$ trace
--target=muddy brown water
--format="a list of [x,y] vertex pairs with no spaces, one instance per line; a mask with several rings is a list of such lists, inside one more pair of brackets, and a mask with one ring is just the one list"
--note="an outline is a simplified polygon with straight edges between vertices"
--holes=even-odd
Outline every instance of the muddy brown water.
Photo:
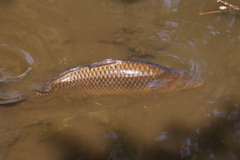
[[[28,159],[43,160],[113,159],[162,159],[192,159],[196,160],[209,159],[220,160],[227,159],[236,160],[240,158],[239,148],[240,144],[240,110],[239,106],[240,100],[239,85],[240,75],[239,51],[240,31],[240,15],[231,12],[212,14],[201,16],[197,13],[218,10],[219,5],[215,0],[203,1],[181,0],[94,0],[90,1],[34,0],[17,1],[13,0],[0,0],[0,7],[0,94],[1,98],[24,96],[41,87],[50,79],[66,70],[81,65],[100,61],[109,58],[140,60],[156,63],[168,67],[178,68],[189,72],[203,79],[205,84],[198,88],[169,93],[112,96],[87,96],[80,93],[70,94],[28,108],[18,105],[0,108],[0,160],[24,160]],[[238,1],[232,0],[228,2],[240,6]]]

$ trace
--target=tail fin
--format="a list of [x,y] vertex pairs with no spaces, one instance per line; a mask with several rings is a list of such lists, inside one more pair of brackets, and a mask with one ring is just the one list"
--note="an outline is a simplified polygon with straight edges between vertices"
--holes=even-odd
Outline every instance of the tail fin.
[[22,102],[26,99],[24,98],[0,98],[0,105],[5,105],[17,103],[20,102]]

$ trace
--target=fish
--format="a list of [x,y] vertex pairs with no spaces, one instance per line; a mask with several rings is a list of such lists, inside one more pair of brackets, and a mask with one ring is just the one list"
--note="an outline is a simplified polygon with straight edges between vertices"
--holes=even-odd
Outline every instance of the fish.
[[41,89],[36,91],[29,95],[21,99],[13,99],[11,100],[7,99],[0,102],[0,104],[6,104],[18,102],[35,103],[40,103],[60,96],[68,93],[77,91],[84,94],[91,95],[102,95],[125,94],[130,94],[142,92],[147,92],[151,91],[158,92],[173,92],[181,90],[199,87],[203,84],[203,80],[185,71],[173,68],[167,68],[160,65],[148,62],[132,60],[116,59],[105,59],[105,60],[98,62],[84,65],[73,68],[62,73],[47,82]]

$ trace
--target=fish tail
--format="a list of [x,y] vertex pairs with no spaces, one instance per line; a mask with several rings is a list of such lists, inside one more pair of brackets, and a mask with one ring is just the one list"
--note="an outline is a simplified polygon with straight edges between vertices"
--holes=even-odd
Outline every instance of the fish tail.
[[49,98],[49,95],[47,93],[43,93],[36,91],[29,95],[22,98],[15,97],[13,98],[0,98],[0,107],[1,105],[6,106],[10,106],[21,103],[23,102],[27,104],[38,103],[43,101]]
[[0,105],[9,105],[19,103],[24,101],[25,100],[25,96],[24,98],[0,98]]
[[55,97],[57,97],[63,94],[59,93],[53,94],[52,91],[45,92],[37,91],[35,92],[34,92],[31,94],[25,97],[24,102],[28,104],[39,103],[44,102],[42,101],[46,101]]

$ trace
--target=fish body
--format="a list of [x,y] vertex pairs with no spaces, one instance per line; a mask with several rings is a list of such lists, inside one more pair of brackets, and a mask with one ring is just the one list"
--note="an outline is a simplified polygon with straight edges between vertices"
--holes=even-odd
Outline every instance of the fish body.
[[76,67],[62,73],[52,79],[45,84],[39,91],[35,92],[28,96],[22,100],[28,103],[37,103],[45,101],[73,91],[78,91],[85,94],[92,95],[124,94],[128,93],[132,93],[150,91],[169,92],[192,88],[200,86],[203,82],[186,72],[176,69],[170,68],[166,68],[157,64],[147,62],[139,61],[128,60],[114,59],[105,59],[103,61],[85,65]]

